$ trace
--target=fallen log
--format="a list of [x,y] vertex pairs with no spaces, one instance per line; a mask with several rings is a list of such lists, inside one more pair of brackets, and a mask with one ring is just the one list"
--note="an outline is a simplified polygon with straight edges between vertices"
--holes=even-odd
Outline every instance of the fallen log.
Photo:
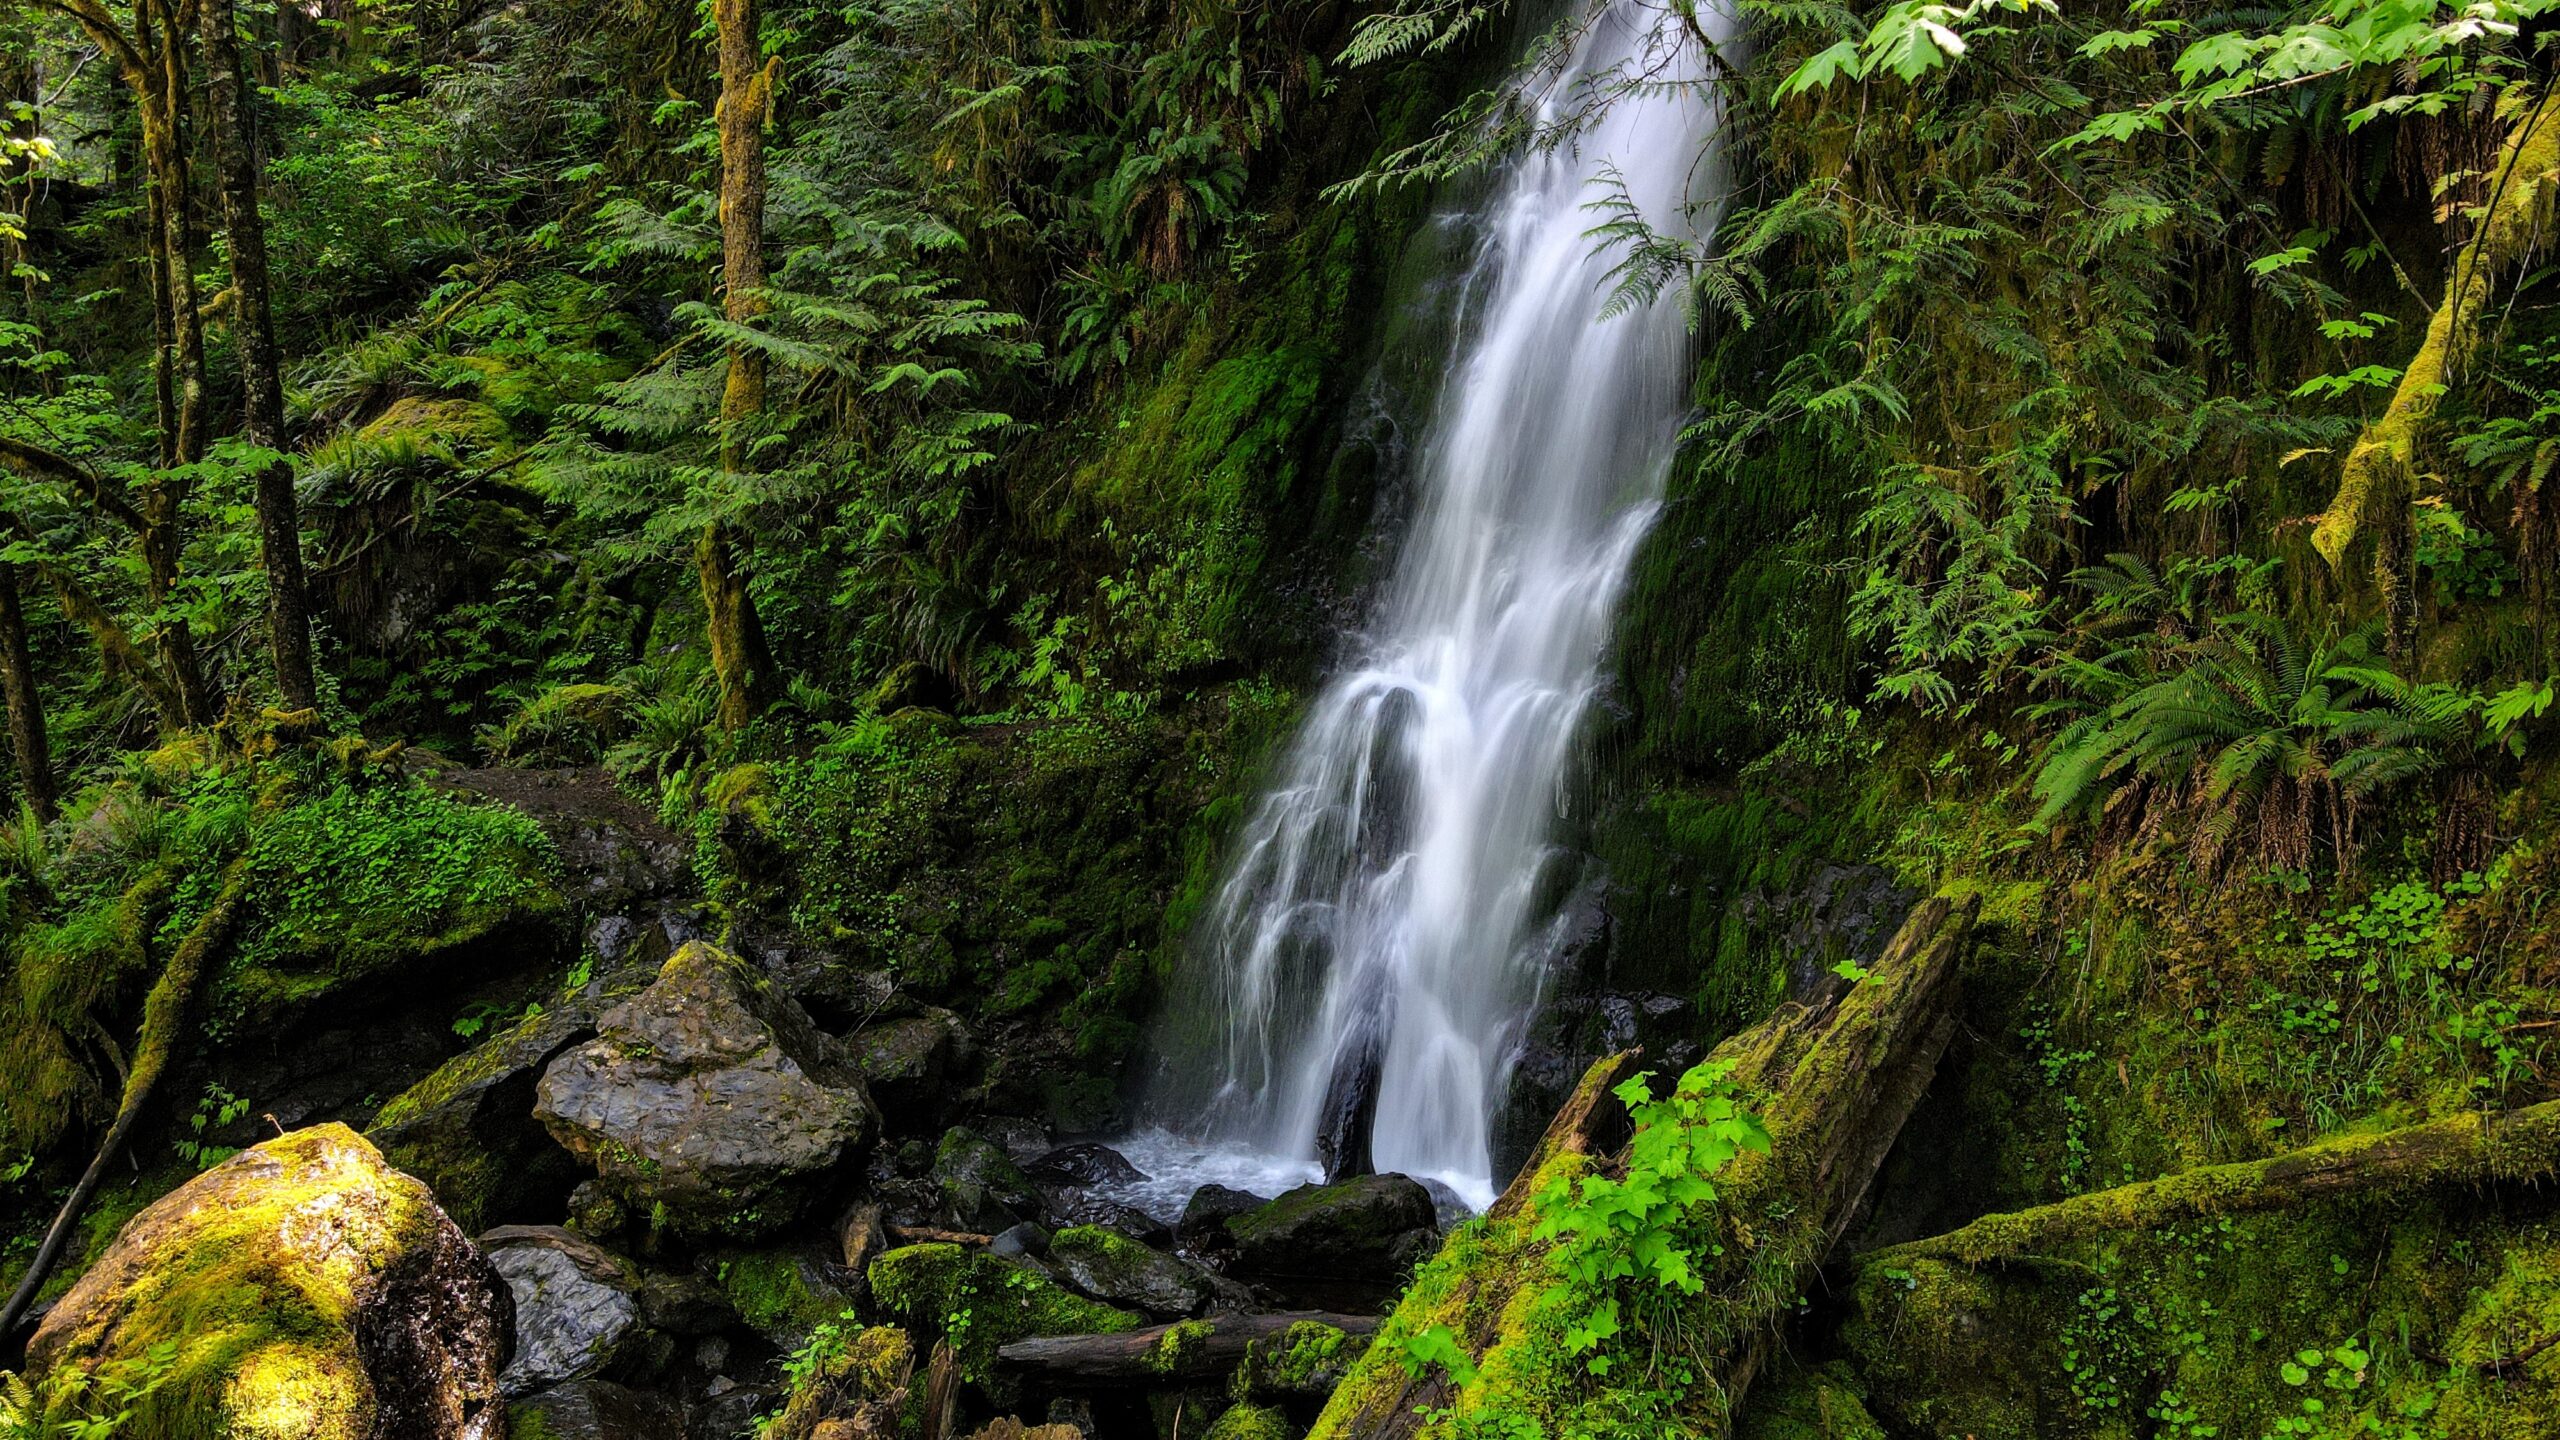
[[1949,1233],[1865,1253],[1859,1265],[1933,1259],[1976,1265],[2024,1257],[2104,1233],[2149,1229],[2180,1220],[2283,1209],[2345,1195],[2367,1196],[2415,1188],[2534,1179],[2560,1170],[2560,1100],[2500,1115],[2471,1112],[2386,1132],[2336,1137],[2263,1160],[2208,1166],[2074,1197],[2033,1209],[1986,1216]]
[[[1862,1209],[1874,1176],[1921,1096],[1956,1026],[1957,968],[1969,944],[1977,904],[1940,897],[1917,906],[1864,980],[1833,986],[1716,1047],[1771,1139],[1768,1153],[1745,1153],[1715,1178],[1718,1194],[1709,1219],[1719,1236],[1704,1292],[1684,1303],[1682,1345],[1694,1377],[1682,1415],[1699,1430],[1724,1434],[1803,1285]],[[1630,1052],[1593,1066],[1526,1166],[1482,1219],[1452,1233],[1333,1395],[1308,1440],[1390,1440],[1459,1433],[1477,1416],[1526,1416],[1548,1435],[1585,1429],[1575,1411],[1598,1391],[1583,1355],[1558,1339],[1595,1297],[1576,1293],[1549,1243],[1538,1238],[1532,1197],[1553,1180],[1616,1168],[1626,1117],[1608,1091],[1635,1066]],[[1435,1331],[1429,1351],[1453,1345],[1466,1355],[1463,1384],[1447,1363],[1418,1364],[1407,1342]]]
[[1027,1378],[1064,1388],[1099,1388],[1212,1378],[1232,1371],[1245,1360],[1249,1346],[1281,1336],[1294,1325],[1313,1321],[1359,1337],[1374,1332],[1380,1317],[1311,1312],[1284,1313],[1228,1315],[1114,1333],[1025,1339],[999,1348],[997,1363]]

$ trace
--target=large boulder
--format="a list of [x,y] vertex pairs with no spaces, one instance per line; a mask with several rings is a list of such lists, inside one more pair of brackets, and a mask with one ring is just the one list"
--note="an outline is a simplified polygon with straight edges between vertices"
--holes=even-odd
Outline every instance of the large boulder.
[[595,1036],[595,1004],[581,997],[572,997],[522,1019],[473,1050],[452,1059],[383,1107],[365,1133],[393,1164],[427,1182],[456,1223],[475,1228],[501,1217],[530,1213],[547,1200],[555,1203],[577,1183],[578,1171],[533,1118],[535,1086],[545,1067],[566,1050]]
[[1435,1205],[1423,1185],[1402,1175],[1369,1175],[1334,1185],[1303,1184],[1255,1210],[1226,1219],[1225,1230],[1236,1248],[1231,1268],[1237,1274],[1260,1277],[1366,1281],[1390,1279],[1426,1253],[1436,1233]]
[[1210,1300],[1213,1287],[1209,1276],[1194,1266],[1101,1226],[1079,1226],[1057,1232],[1051,1239],[1046,1257],[1049,1268],[1075,1290],[1099,1300],[1138,1309],[1159,1317],[1172,1318],[1193,1315]]
[[837,1043],[816,1029],[796,1004],[743,962],[706,943],[694,940],[670,957],[649,987],[599,1016],[598,1037],[552,1062],[537,1088],[536,1113],[555,1138],[596,1171],[600,1179],[672,1230],[699,1234],[756,1234],[796,1217],[820,1181],[837,1171],[877,1133],[877,1113],[858,1072]]
[[634,1265],[566,1229],[544,1226],[511,1226],[485,1233],[477,1241],[495,1269],[507,1280],[515,1305],[515,1355],[501,1378],[502,1391],[512,1400],[558,1385],[626,1369],[653,1347],[641,1300],[642,1276]]
[[512,1307],[507,1285],[415,1179],[392,1168],[377,1149],[343,1125],[330,1124],[295,1132],[242,1151],[142,1211],[45,1317],[27,1347],[28,1371],[43,1395],[52,1376],[71,1367],[111,1376],[166,1366],[161,1383],[131,1397],[131,1433],[252,1440],[365,1440],[386,1435],[435,1440],[504,1440],[507,1423],[498,1379],[507,1360]]

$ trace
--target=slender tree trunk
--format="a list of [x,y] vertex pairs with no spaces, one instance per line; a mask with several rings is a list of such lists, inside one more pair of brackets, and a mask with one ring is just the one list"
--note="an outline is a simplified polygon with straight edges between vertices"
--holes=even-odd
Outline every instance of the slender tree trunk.
[[[232,266],[234,334],[243,385],[243,436],[254,446],[281,452],[285,438],[284,402],[273,325],[267,249],[260,209],[260,175],[238,37],[234,0],[198,0],[204,43],[210,118],[218,148],[221,188]],[[256,504],[268,585],[267,613],[273,666],[284,709],[294,711],[316,709],[305,576],[299,547],[300,523],[291,466],[280,458],[263,469],[256,483]]]
[[39,819],[49,823],[57,817],[56,792],[51,766],[45,717],[31,659],[19,586],[19,565],[0,561],[0,687],[4,689],[13,752],[20,777],[21,792]]
[[[135,0],[133,37],[140,61],[130,76],[142,120],[146,170],[150,181],[155,318],[159,341],[155,372],[160,428],[160,463],[164,472],[195,463],[203,454],[203,347],[190,254],[192,247],[191,185],[182,128],[185,109],[185,52],[173,9],[162,0]],[[183,554],[183,510],[189,482],[166,472],[151,481],[140,508],[148,524],[140,542],[146,599],[157,609],[167,606],[178,586]],[[188,725],[210,724],[216,708],[187,622],[163,613],[155,624],[165,672],[177,690]]]
[[[762,249],[765,190],[764,132],[771,110],[773,71],[761,62],[759,0],[716,0],[722,88],[717,117],[721,156],[720,218],[723,242],[724,313],[730,320],[745,324],[763,313],[767,273]],[[720,688],[719,719],[732,732],[748,723],[769,697],[773,667],[755,607],[739,565],[745,537],[727,524],[713,523],[697,541],[696,558],[712,663]],[[750,348],[731,345],[722,400],[722,471],[742,475],[751,463],[746,429],[765,407],[765,357]]]

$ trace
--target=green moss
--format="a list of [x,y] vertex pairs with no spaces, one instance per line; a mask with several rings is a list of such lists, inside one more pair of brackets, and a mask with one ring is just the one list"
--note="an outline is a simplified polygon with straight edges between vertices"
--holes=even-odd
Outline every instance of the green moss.
[[1139,1317],[1074,1295],[1041,1276],[1012,1266],[984,1252],[950,1244],[923,1244],[892,1250],[873,1262],[868,1273],[873,1297],[886,1311],[946,1336],[956,1346],[964,1378],[983,1385],[993,1377],[995,1352],[1003,1345],[1034,1336],[1119,1332],[1137,1327]]
[[1188,1320],[1168,1326],[1150,1348],[1142,1363],[1155,1374],[1169,1376],[1181,1374],[1200,1354],[1215,1330],[1206,1320]]
[[1279,1411],[1245,1403],[1239,1403],[1229,1407],[1205,1433],[1204,1440],[1292,1440],[1296,1433]]
[[790,1250],[764,1250],[721,1257],[716,1266],[717,1283],[748,1326],[787,1349],[795,1348],[820,1326],[840,1320],[848,1309],[848,1296],[812,1287],[805,1257]]
[[1783,1362],[1756,1386],[1738,1433],[1738,1440],[1887,1440],[1887,1434],[1866,1408],[1863,1386],[1847,1365],[1836,1363],[1811,1368]]
[[1346,1332],[1317,1320],[1295,1323],[1276,1337],[1252,1342],[1232,1381],[1231,1392],[1237,1400],[1307,1399],[1328,1396],[1358,1353]]

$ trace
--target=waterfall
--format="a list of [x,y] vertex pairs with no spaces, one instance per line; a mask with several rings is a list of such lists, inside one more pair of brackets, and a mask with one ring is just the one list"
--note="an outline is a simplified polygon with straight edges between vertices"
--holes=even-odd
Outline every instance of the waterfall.
[[1619,0],[1590,23],[1561,70],[1515,82],[1551,124],[1613,77],[1647,76],[1566,144],[1518,153],[1440,222],[1469,236],[1443,378],[1412,457],[1415,515],[1369,623],[1353,637],[1236,840],[1230,868],[1196,932],[1167,1074],[1150,1106],[1163,1130],[1131,1142],[1141,1166],[1185,1182],[1286,1183],[1317,1172],[1321,1145],[1367,1147],[1374,1168],[1441,1182],[1478,1209],[1496,1192],[1490,1136],[1514,1056],[1549,969],[1556,821],[1571,792],[1576,731],[1597,689],[1611,623],[1633,556],[1657,507],[1686,405],[1691,352],[1676,293],[1610,315],[1612,257],[1594,237],[1596,199],[1621,192],[1659,233],[1692,237],[1707,220],[1715,117],[1677,18],[1637,0]]

